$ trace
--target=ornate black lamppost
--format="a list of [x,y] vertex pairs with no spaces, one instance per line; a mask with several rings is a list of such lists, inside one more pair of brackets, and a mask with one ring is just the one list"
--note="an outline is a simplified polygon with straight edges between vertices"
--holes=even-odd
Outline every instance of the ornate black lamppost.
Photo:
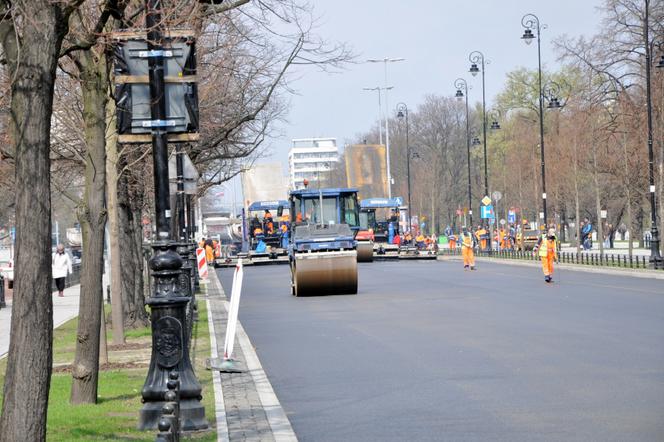
[[186,324],[186,307],[191,298],[181,273],[182,260],[176,251],[177,244],[171,236],[169,219],[171,215],[170,205],[167,142],[164,70],[163,25],[160,0],[146,0],[147,54],[148,54],[153,160],[157,238],[153,244],[154,254],[150,261],[155,290],[147,302],[151,309],[152,339],[152,350],[150,366],[142,392],[144,405],[140,412],[139,429],[156,429],[165,400],[169,373],[174,370],[180,373],[180,415],[183,430],[194,430],[208,428],[204,408],[201,402],[201,387],[194,373],[189,356],[188,335]]
[[463,100],[465,95],[466,126],[467,161],[468,175],[468,202],[469,224],[471,226],[473,225],[472,216],[472,196],[471,173],[470,150],[471,140],[470,136],[469,117],[468,92],[468,85],[465,79],[459,78],[455,80],[454,85],[457,89],[455,96],[459,101]]
[[471,64],[469,71],[474,77],[481,71],[477,64],[481,63],[482,85],[482,90],[483,136],[484,162],[484,192],[487,197],[489,195],[488,172],[487,149],[487,122],[486,111],[485,88],[485,56],[479,51],[474,51],[469,54],[469,60]]
[[[546,226],[548,221],[547,208],[546,181],[545,176],[544,118],[543,103],[544,98],[543,94],[542,83],[541,54],[541,30],[546,28],[546,25],[541,25],[538,17],[533,14],[527,14],[522,17],[521,23],[525,30],[522,38],[526,44],[530,44],[535,37],[537,38],[538,56],[538,76],[539,108],[540,138],[541,169],[542,187],[542,203],[544,219],[544,223]],[[533,33],[534,29],[537,32],[536,37]]]
[[408,204],[409,230],[412,226],[411,225],[412,216],[411,193],[410,165],[411,157],[409,139],[409,132],[408,109],[406,103],[397,103],[397,117],[401,119],[405,118],[406,130],[406,144],[407,166],[407,182]]
[[[651,266],[656,269],[662,267],[664,263],[660,254],[660,243],[657,214],[656,190],[654,176],[654,162],[653,141],[652,118],[651,76],[651,53],[652,49],[649,34],[649,0],[645,0],[644,36],[646,63],[646,87],[647,109],[647,117],[649,174],[649,183],[651,214],[651,253],[649,261]],[[664,55],[657,66],[659,68],[664,67]]]

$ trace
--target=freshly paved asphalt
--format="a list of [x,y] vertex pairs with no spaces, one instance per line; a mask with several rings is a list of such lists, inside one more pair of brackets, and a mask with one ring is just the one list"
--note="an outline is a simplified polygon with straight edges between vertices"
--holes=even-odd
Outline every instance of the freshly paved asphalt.
[[[301,298],[290,296],[288,266],[246,267],[239,317],[248,334],[300,441],[573,441],[664,441],[664,281],[611,276],[563,270],[553,285],[545,285],[539,269],[480,262],[477,272],[464,272],[459,262],[419,262],[378,262],[359,265],[359,295]],[[232,269],[219,269],[218,274],[227,293],[231,291]]]

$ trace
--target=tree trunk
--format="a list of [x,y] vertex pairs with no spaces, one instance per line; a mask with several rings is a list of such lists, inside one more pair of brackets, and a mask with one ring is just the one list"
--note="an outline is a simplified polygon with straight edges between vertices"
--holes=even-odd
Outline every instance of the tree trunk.
[[579,186],[578,182],[579,178],[578,167],[578,139],[576,133],[574,137],[573,150],[574,153],[573,158],[574,182],[575,198],[575,214],[576,220],[575,224],[576,236],[576,243],[577,255],[580,253],[581,249],[580,209],[579,198]]
[[[624,176],[623,183],[625,187],[626,197],[626,207],[627,211],[626,216],[626,223],[627,229],[630,233],[628,244],[628,253],[631,258],[633,253],[632,232],[632,201],[630,187],[629,158],[627,147],[628,143],[627,134],[627,127],[625,119],[625,112],[622,113],[623,132],[621,142],[623,150],[623,169]],[[619,228],[618,224],[615,228]]]
[[[15,216],[16,220],[15,273],[9,350],[4,385],[4,396],[0,426],[0,442],[45,441],[47,409],[52,366],[52,347],[53,325],[51,253],[50,133],[54,85],[58,55],[66,29],[67,19],[57,5],[49,1],[21,2],[21,9],[14,10],[15,16],[0,21],[0,39],[11,79],[11,133],[15,150]],[[19,38],[13,27],[16,22],[21,22],[23,32]]]
[[109,225],[110,272],[113,339],[113,344],[119,345],[124,343],[124,327],[121,283],[120,244],[118,220],[118,163],[119,155],[117,141],[117,132],[115,128],[115,102],[109,99],[107,107],[107,138],[106,142],[107,158],[106,168],[107,180],[107,194]]
[[96,403],[99,365],[99,347],[103,293],[102,279],[103,269],[104,232],[107,214],[105,205],[106,167],[105,139],[106,133],[106,113],[108,78],[106,58],[103,52],[96,54],[94,50],[82,51],[78,63],[81,81],[86,148],[85,189],[82,203],[79,209],[79,220],[81,225],[83,245],[81,264],[81,281],[76,351],[72,372],[73,381],[70,400],[71,404]]
[[603,255],[604,251],[603,236],[603,227],[601,215],[601,208],[600,189],[598,172],[597,161],[596,131],[595,131],[594,122],[592,123],[591,138],[591,145],[593,168],[593,180],[594,184],[597,222],[597,242],[599,245],[600,255]]
[[[118,232],[120,251],[122,305],[123,309],[123,321],[125,328],[136,328],[145,326],[149,324],[148,315],[145,309],[145,297],[143,291],[143,268],[141,211],[142,201],[138,187],[134,182],[134,172],[130,168],[121,175],[118,187],[118,220],[119,228]],[[121,165],[126,161],[122,158]],[[132,192],[130,188],[137,189]]]

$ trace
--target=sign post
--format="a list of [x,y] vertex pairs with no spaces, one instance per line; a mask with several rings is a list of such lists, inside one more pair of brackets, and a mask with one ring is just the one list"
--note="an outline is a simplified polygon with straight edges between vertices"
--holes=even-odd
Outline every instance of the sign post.
[[237,327],[240,300],[243,278],[243,267],[242,262],[240,259],[236,266],[233,279],[230,302],[227,309],[228,313],[227,323],[224,346],[223,358],[208,359],[207,365],[207,369],[230,373],[240,373],[243,371],[236,364],[237,360],[233,359],[233,353]]

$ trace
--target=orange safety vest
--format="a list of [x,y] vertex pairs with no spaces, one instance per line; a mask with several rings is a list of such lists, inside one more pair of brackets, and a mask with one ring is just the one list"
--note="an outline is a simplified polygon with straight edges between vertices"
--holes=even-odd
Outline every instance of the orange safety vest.
[[556,240],[549,240],[546,236],[546,234],[542,234],[538,252],[539,257],[546,257],[550,255],[548,254],[553,254],[554,258],[556,257]]

